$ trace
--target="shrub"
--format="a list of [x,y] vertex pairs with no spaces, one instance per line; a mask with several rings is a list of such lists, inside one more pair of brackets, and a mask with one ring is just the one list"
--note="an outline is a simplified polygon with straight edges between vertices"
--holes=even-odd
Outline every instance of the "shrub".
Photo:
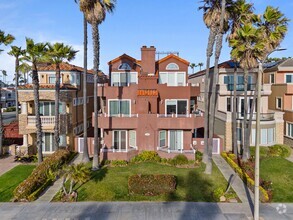
[[224,190],[222,187],[219,187],[215,189],[212,193],[213,197],[217,202],[220,201],[220,197],[223,196],[225,191]]
[[131,161],[132,163],[147,162],[160,162],[161,160],[161,159],[157,152],[153,151],[143,151],[143,152],[132,158]]
[[116,167],[123,167],[128,165],[128,162],[124,160],[113,160],[112,162],[111,160],[111,164],[110,162],[111,166]]
[[[260,157],[263,158],[267,157],[268,155],[268,149],[269,151],[268,147],[260,147]],[[250,148],[251,157],[255,157],[255,147],[253,146],[251,147]]]
[[289,146],[285,145],[273,145],[275,146],[268,147],[268,152],[269,156],[276,157],[281,157],[285,158],[290,156],[291,152],[291,148]]
[[233,160],[237,159],[236,158],[236,155],[232,153],[228,154],[228,157]]
[[139,175],[133,175],[129,177],[128,183],[129,193],[132,194],[142,195],[149,196],[153,196],[170,193],[175,191],[176,187],[176,177],[172,175],[163,174],[153,175],[141,175],[137,174]]
[[175,166],[180,165],[185,165],[189,163],[188,160],[188,159],[185,155],[181,154],[180,154],[176,156],[172,159],[172,161]]
[[48,157],[40,164],[36,167],[28,178],[18,185],[14,191],[14,199],[17,201],[24,200],[31,201],[36,198],[35,197],[34,195],[32,199],[30,196],[32,194],[40,188],[45,188],[42,186],[47,184],[50,178],[48,174],[48,171],[52,172],[56,172],[64,163],[68,162],[69,159],[72,159],[72,155],[75,155],[69,151],[64,149],[60,149],[52,154],[52,155]]
[[203,153],[199,151],[196,151],[195,155],[195,159],[197,162],[201,162],[203,157]]
[[16,111],[16,107],[7,107],[6,112],[12,112]]

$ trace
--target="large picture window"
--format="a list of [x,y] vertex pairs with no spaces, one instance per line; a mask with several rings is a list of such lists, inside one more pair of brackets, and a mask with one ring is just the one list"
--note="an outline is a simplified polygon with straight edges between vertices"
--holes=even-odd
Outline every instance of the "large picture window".
[[129,86],[131,84],[137,84],[138,79],[137,76],[137,72],[113,72],[111,75],[111,85],[114,86]]
[[167,86],[184,86],[186,85],[185,72],[160,72],[159,75],[159,84],[167,84]]
[[291,123],[287,123],[287,136],[288,136],[292,138],[293,138],[293,124]]
[[131,114],[130,105],[130,100],[109,100],[109,107],[108,111],[111,117],[112,116],[117,116],[121,115],[128,116]]
[[187,100],[166,100],[166,113],[167,115],[172,114],[186,115],[187,113]]
[[[273,145],[275,141],[275,129],[273,128],[263,128],[262,130],[261,128],[261,132],[260,143],[262,145]],[[252,129],[251,136],[251,143],[254,147],[255,146],[256,132],[256,130],[254,129]]]

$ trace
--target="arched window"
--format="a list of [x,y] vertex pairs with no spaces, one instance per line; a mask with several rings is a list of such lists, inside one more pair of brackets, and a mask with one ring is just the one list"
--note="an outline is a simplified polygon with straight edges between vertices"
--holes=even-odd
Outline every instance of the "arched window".
[[131,70],[131,68],[129,64],[127,63],[122,63],[118,68],[118,70]]
[[169,63],[166,68],[166,70],[179,70],[179,66],[175,63]]

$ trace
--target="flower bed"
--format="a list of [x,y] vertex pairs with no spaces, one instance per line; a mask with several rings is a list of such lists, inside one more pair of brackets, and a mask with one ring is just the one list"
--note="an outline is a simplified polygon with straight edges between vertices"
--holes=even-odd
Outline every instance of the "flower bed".
[[18,185],[14,192],[14,201],[31,201],[35,200],[38,196],[48,185],[52,183],[52,174],[60,169],[62,165],[71,160],[75,154],[69,151],[64,149],[60,149],[52,154],[52,155],[46,158],[41,164],[36,167],[28,178]]
[[[221,154],[222,156],[235,171],[236,172],[237,172],[239,176],[248,187],[253,191],[254,191],[254,189],[255,183],[253,179],[254,173],[253,168],[252,170],[253,165],[252,161],[246,162],[247,163],[240,162],[241,166],[241,167],[238,165],[236,156],[233,154],[227,154],[226,152],[222,152]],[[262,187],[260,183],[259,189],[260,193],[260,200],[263,202],[268,202],[270,201],[272,197],[272,193],[271,190],[267,190]],[[260,182],[266,183],[266,181],[261,180]]]

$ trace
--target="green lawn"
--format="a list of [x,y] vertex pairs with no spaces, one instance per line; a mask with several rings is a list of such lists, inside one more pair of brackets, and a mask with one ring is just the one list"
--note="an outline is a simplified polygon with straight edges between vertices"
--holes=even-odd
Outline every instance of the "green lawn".
[[293,202],[293,163],[283,158],[279,157],[269,157],[261,159],[260,166],[260,174],[261,178],[272,181],[273,197],[272,202]]
[[1,176],[0,177],[0,202],[9,202],[13,197],[13,191],[18,185],[20,183],[24,180],[30,175],[32,171],[35,167],[34,165],[19,165],[7,172]]
[[[104,167],[100,170],[94,173],[92,179],[83,185],[77,188],[78,192],[78,201],[200,201],[213,202],[212,191],[218,187],[226,188],[228,184],[216,166],[213,167],[213,174],[210,176],[203,173],[204,169],[204,165],[202,165],[198,168],[189,169],[172,167],[155,163],[141,163],[139,164],[132,164],[125,167]],[[133,196],[128,194],[128,177],[134,174],[171,174],[176,176],[177,180],[177,187],[175,192],[167,195],[153,196]]]

